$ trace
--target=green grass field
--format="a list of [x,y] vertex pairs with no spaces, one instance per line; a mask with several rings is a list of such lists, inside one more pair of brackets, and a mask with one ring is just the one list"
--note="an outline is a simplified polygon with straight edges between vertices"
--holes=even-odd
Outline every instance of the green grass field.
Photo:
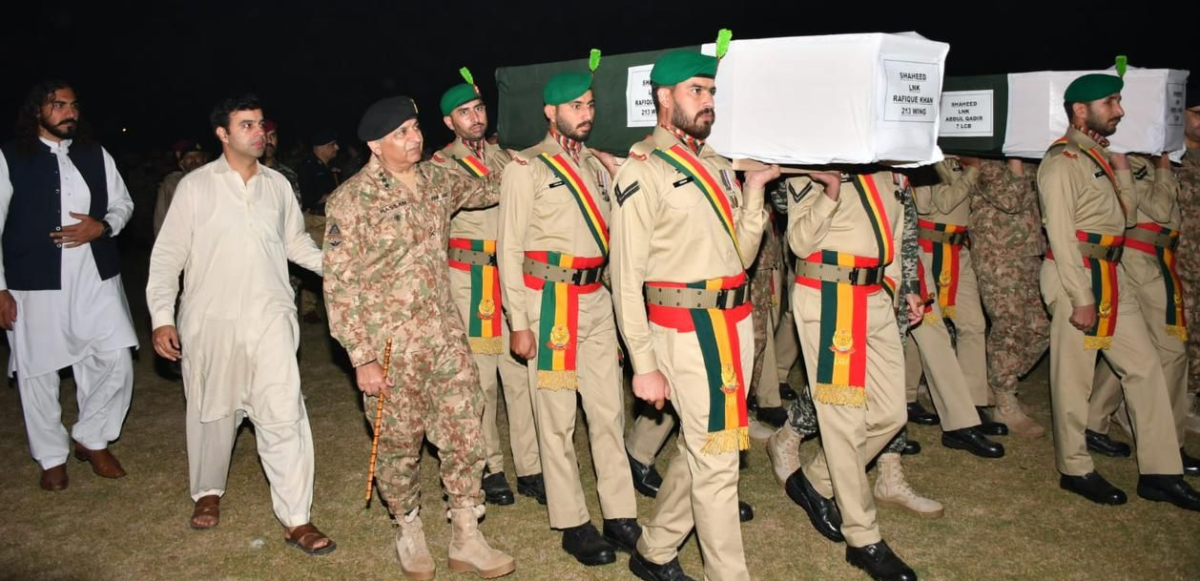
[[[134,401],[121,440],[111,447],[130,474],[116,482],[95,477],[85,465],[69,460],[70,489],[55,494],[38,488],[39,467],[29,458],[17,390],[0,387],[0,456],[8,467],[0,472],[0,488],[8,494],[0,539],[0,580],[370,580],[401,579],[392,543],[394,533],[385,508],[376,499],[367,510],[363,503],[370,439],[357,394],[344,371],[332,363],[321,325],[302,325],[302,373],[317,454],[314,521],[340,545],[333,554],[313,559],[282,543],[282,530],[272,514],[268,487],[256,456],[252,430],[244,427],[236,447],[220,527],[209,531],[190,531],[182,387],[154,375],[150,349],[144,349],[137,364]],[[947,505],[944,519],[927,520],[884,506],[878,512],[885,539],[925,579],[951,581],[986,580],[1112,580],[1155,581],[1200,579],[1200,515],[1139,499],[1135,496],[1136,468],[1133,460],[1096,457],[1099,470],[1131,495],[1129,505],[1102,508],[1058,489],[1050,439],[1001,438],[1009,453],[1001,460],[986,460],[941,447],[937,428],[912,426],[909,433],[925,450],[903,462],[915,488]],[[766,581],[868,579],[844,562],[844,548],[820,538],[773,478],[763,444],[754,443],[741,482],[741,497],[754,505],[758,516],[742,526],[751,578]],[[515,506],[490,508],[482,527],[493,545],[514,554],[518,569],[509,579],[558,581],[632,579],[624,554],[613,565],[586,569],[560,550],[560,534],[549,529],[544,507],[520,495]],[[444,566],[450,525],[435,516],[443,513],[435,458],[427,456],[422,465],[423,503],[427,535],[442,579],[475,577],[451,574]],[[1046,363],[1021,386],[1037,420],[1049,425]],[[585,490],[594,491],[594,475],[582,425],[577,442]],[[693,536],[683,547],[681,561],[688,574],[702,579],[699,551]],[[64,381],[61,397],[68,426],[76,414],[73,382]],[[133,299],[140,295],[138,272],[125,279]],[[639,514],[644,522],[652,510],[652,500],[639,497]],[[589,499],[594,523],[602,519],[594,492]],[[1190,453],[1200,457],[1200,436],[1188,439]],[[139,332],[148,330],[145,315],[134,306]],[[669,445],[657,464],[663,472],[674,447]],[[818,443],[807,442],[802,452],[810,455]]]

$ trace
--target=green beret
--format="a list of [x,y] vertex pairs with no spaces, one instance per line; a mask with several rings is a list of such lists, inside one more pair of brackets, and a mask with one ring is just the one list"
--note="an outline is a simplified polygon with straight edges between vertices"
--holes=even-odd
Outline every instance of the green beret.
[[441,98],[440,107],[443,115],[449,115],[457,107],[472,100],[480,98],[480,96],[473,85],[463,83],[454,86],[447,90]]
[[545,104],[556,105],[567,103],[581,96],[590,89],[593,81],[593,74],[586,72],[564,72],[555,75],[548,81],[543,90],[543,99]]
[[1123,79],[1115,75],[1095,73],[1082,76],[1074,80],[1067,88],[1064,95],[1064,101],[1068,103],[1085,103],[1104,98],[1121,91],[1124,85]]
[[663,55],[656,61],[652,69],[650,78],[653,83],[662,86],[668,86],[676,84],[696,76],[716,77],[718,58],[687,50],[677,50]]

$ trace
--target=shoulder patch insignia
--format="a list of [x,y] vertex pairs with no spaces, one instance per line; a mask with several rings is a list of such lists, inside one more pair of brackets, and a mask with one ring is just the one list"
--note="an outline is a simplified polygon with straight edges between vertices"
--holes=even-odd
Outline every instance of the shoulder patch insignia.
[[1078,155],[1068,151],[1064,149],[1065,150],[1061,153],[1066,157],[1072,159],[1077,159]]
[[623,190],[618,183],[615,187],[614,185],[614,190],[618,205],[623,205],[624,201],[640,190],[640,182],[635,181]]
[[432,160],[438,163],[441,163],[445,161],[445,158],[440,155],[440,153],[435,152],[432,156]]

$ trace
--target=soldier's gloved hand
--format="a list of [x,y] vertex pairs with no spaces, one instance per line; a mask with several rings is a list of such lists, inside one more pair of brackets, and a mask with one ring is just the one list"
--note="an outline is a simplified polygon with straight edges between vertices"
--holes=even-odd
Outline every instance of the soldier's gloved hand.
[[533,359],[537,354],[536,340],[531,330],[512,331],[510,341],[511,351],[516,355],[528,361]]
[[1081,331],[1086,332],[1094,327],[1097,322],[1097,313],[1095,305],[1088,305],[1080,307],[1075,307],[1069,320],[1072,325]]
[[667,400],[670,400],[670,385],[664,374],[657,370],[649,373],[634,375],[632,385],[635,396],[654,405],[657,410],[662,410]]
[[373,396],[385,395],[394,384],[393,380],[385,374],[381,365],[375,361],[356,367],[356,383],[358,387],[365,395],[375,397]]

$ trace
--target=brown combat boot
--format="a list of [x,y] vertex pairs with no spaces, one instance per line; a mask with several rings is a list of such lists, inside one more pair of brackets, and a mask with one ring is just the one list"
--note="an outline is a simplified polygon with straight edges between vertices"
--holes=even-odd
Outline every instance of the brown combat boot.
[[801,436],[789,425],[785,425],[771,434],[767,444],[767,453],[775,475],[782,486],[787,480],[801,466],[799,450],[802,440]]
[[435,565],[428,549],[418,508],[398,519],[399,529],[395,542],[396,550],[402,573],[405,577],[414,581],[425,581],[435,578]]
[[906,479],[901,466],[901,455],[894,453],[883,453],[877,460],[878,473],[873,493],[878,503],[894,505],[910,511],[924,518],[940,518],[944,513],[944,507],[937,501],[923,497],[916,493]]
[[997,403],[993,413],[993,420],[1006,425],[1013,434],[1028,438],[1038,438],[1044,435],[1045,429],[1026,415],[1015,393],[996,392],[995,396]]
[[485,580],[510,575],[515,569],[515,563],[512,557],[500,551],[491,548],[478,527],[478,518],[473,508],[459,508],[449,510],[452,524],[452,534],[449,550],[448,564],[451,571],[474,573]]

